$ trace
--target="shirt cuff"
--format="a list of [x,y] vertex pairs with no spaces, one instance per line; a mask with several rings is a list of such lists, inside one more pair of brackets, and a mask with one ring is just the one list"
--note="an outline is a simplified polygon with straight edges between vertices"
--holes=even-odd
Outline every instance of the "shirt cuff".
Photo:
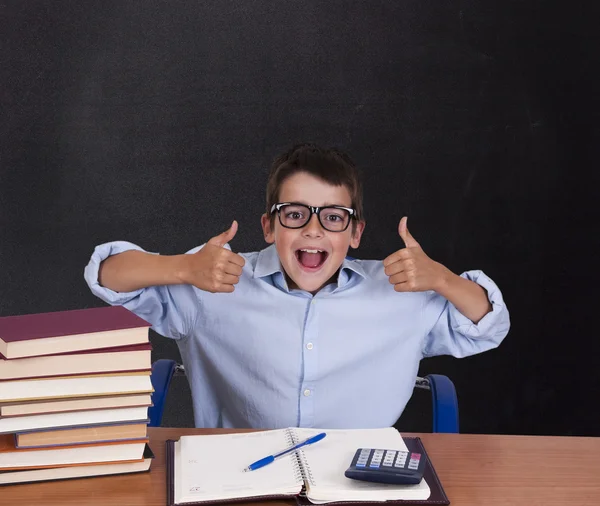
[[131,250],[135,250],[145,252],[142,248],[132,243],[124,241],[115,241],[96,246],[84,271],[84,277],[86,282],[94,295],[95,295],[109,304],[114,305],[122,305],[136,297],[144,291],[142,289],[130,292],[116,292],[101,285],[98,280],[100,264],[110,256]]
[[476,324],[462,314],[455,306],[451,304],[450,319],[452,329],[468,337],[478,339],[484,339],[493,338],[497,331],[496,326],[503,320],[506,309],[502,294],[498,287],[489,277],[479,270],[473,270],[462,273],[460,276],[474,282],[483,287],[487,292],[487,296],[493,310],[488,313]]

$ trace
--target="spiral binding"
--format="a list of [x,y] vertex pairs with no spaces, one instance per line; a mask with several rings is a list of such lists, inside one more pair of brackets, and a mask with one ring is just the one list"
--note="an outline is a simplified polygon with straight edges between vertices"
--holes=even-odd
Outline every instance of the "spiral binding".
[[[295,458],[296,478],[304,481],[305,485],[300,495],[305,495],[305,489],[307,483],[315,487],[315,482],[310,468],[306,460],[306,457],[302,449],[295,453]],[[287,428],[286,433],[286,437],[290,445],[295,445],[299,442],[294,431]]]
[[[296,452],[293,459],[291,459],[294,470],[294,478],[299,481],[305,481],[304,474],[301,467],[302,464],[298,457],[298,452]],[[286,442],[290,447],[296,444],[295,440],[295,436],[288,428],[285,431]]]

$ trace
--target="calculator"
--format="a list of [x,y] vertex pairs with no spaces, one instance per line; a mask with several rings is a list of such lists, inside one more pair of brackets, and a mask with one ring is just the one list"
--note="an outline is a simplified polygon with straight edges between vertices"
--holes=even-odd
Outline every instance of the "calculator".
[[401,485],[418,484],[422,479],[425,469],[426,459],[423,454],[409,451],[403,451],[384,449],[360,448],[356,452],[349,467],[345,472],[345,476],[352,479],[366,481]]

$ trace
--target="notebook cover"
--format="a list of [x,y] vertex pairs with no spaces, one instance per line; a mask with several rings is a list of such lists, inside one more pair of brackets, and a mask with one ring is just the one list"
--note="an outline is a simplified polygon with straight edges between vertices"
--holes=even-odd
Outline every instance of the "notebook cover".
[[122,306],[107,306],[103,307],[14,316],[0,317],[0,339],[7,343],[35,339],[102,332],[117,330],[148,327],[152,325]]
[[[15,483],[10,483],[0,484],[0,486],[6,486],[23,485],[33,483],[63,481],[75,479],[89,478],[127,474],[138,474],[144,472],[148,472],[151,468],[151,464],[148,470],[129,472],[125,472],[113,474],[107,474],[87,476],[75,476],[67,478],[62,478],[50,480],[37,480]],[[134,463],[149,459],[154,459],[155,457],[149,445],[146,443],[142,459],[139,461],[120,461],[101,463],[94,463],[78,464],[77,466],[85,467],[91,465]],[[46,469],[44,468],[29,468],[25,470]],[[15,472],[13,471],[0,471],[0,474],[8,472]]]
[[[405,505],[449,505],[450,503],[420,438],[416,437],[402,437],[409,451],[421,453],[426,459],[424,478],[429,486],[431,493],[429,498],[425,500],[393,500],[381,502],[353,501],[329,502],[325,505],[343,506],[347,505],[358,506]],[[167,439],[165,453],[166,478],[167,490],[167,506],[178,506],[174,501],[174,445],[175,441]],[[303,495],[296,496],[274,495],[244,498],[237,500],[225,500],[205,501],[193,503],[185,503],[185,505],[200,504],[215,504],[222,503],[267,501],[273,499],[295,499],[298,506],[316,506]]]
[[150,342],[142,343],[106,348],[99,348],[56,353],[41,356],[29,357],[25,357],[7,358],[0,352],[0,360],[8,360],[12,361],[27,360],[41,360],[50,357],[54,357],[58,355],[62,356],[66,356],[88,354],[98,354],[122,352],[152,350],[152,346]]

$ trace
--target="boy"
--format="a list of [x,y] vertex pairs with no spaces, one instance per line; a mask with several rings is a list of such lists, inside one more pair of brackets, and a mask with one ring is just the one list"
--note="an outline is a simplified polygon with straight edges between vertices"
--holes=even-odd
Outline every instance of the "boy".
[[238,224],[184,255],[162,256],[148,253],[128,242],[114,242],[97,246],[84,273],[92,292],[110,304],[121,304],[148,321],[158,333],[177,340],[193,396],[195,424],[199,427],[235,427],[278,428],[292,426],[331,428],[392,426],[410,398],[421,357],[447,354],[462,357],[497,347],[509,330],[509,316],[498,287],[480,271],[471,271],[458,276],[428,257],[408,231],[406,218],[401,219],[398,232],[407,246],[381,261],[346,259],[349,247],[358,248],[364,227],[361,184],[355,166],[344,153],[307,144],[296,146],[273,162],[267,186],[267,211],[261,219],[265,240],[272,245],[259,252],[236,254],[226,244],[234,238]]

